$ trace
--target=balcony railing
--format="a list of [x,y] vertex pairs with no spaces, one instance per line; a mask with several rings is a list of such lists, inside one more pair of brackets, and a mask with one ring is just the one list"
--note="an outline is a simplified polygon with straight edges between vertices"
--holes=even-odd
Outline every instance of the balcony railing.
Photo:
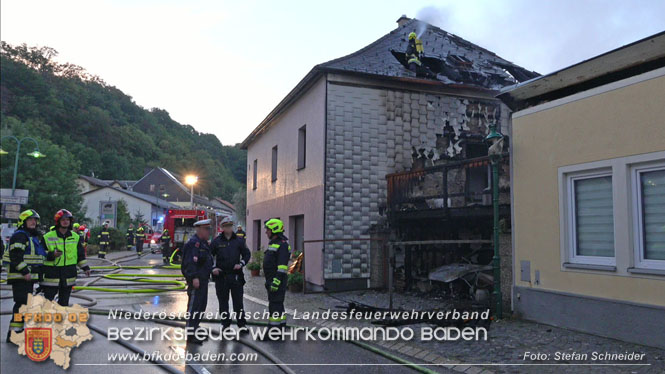
[[489,169],[490,161],[488,156],[472,158],[405,172],[395,173],[386,175],[388,207],[390,213],[410,211],[438,209],[461,208],[473,206],[491,206],[491,191],[489,187]]

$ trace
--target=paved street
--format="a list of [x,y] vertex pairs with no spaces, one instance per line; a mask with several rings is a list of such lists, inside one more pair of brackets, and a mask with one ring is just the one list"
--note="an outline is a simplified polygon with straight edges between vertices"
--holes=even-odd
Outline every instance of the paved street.
[[[328,373],[408,373],[413,371],[381,356],[345,342],[313,342],[301,340],[295,342],[251,342],[275,356],[296,373],[308,373],[313,370]],[[179,291],[155,295],[139,295],[82,291],[84,295],[93,297],[98,301],[94,308],[101,309],[119,308],[123,310],[157,312],[184,311],[187,297],[185,292]],[[118,363],[109,366],[107,359],[108,353],[130,353],[127,349],[117,344],[109,342],[97,333],[93,333],[94,339],[73,350],[71,355],[72,365],[67,371],[74,373],[89,373],[92,367],[98,373],[117,372]],[[184,360],[172,360],[167,363],[182,371],[197,373],[209,373],[225,372],[232,368],[236,373],[277,373],[282,371],[260,353],[257,359],[250,362],[236,362],[224,364],[210,361],[191,362],[186,366]],[[55,373],[62,370],[49,361],[38,363],[30,361],[26,356],[16,356],[16,345],[5,343],[4,339],[0,346],[2,372],[9,372],[18,374],[38,372]],[[209,340],[201,346],[188,347],[190,352],[197,353],[255,354],[256,350],[237,342]],[[156,338],[150,341],[132,343],[148,352],[159,351],[163,353],[182,352],[186,349],[183,341],[164,342]],[[107,330],[110,326],[121,327],[131,327],[145,325],[160,326],[154,323],[122,320],[109,320],[106,316],[92,315],[89,324]],[[247,312],[263,311],[265,295],[258,295],[260,299],[249,295],[244,304]],[[126,262],[121,265],[158,265],[161,261],[160,255],[147,255],[139,260]],[[158,367],[147,362],[127,367],[134,372],[163,372]],[[214,284],[210,284],[207,312],[215,312],[219,308],[214,290]],[[0,332],[5,336],[10,316],[2,315]],[[1,308],[3,312],[11,309],[11,299],[2,299]],[[178,273],[179,270],[159,270],[147,269],[143,273]],[[434,370],[445,373],[450,371],[442,367],[436,368],[432,366]],[[113,283],[105,280],[98,282],[95,286]],[[3,289],[2,296],[9,296],[10,292]],[[78,283],[85,283],[89,279],[81,278]],[[116,258],[122,254],[112,254],[109,258]],[[83,300],[72,299],[77,303]],[[126,270],[132,273],[138,270]]]
[[[661,373],[665,371],[665,351],[515,319],[506,319],[491,325],[488,341],[423,342],[416,339],[410,341],[376,342],[373,346],[441,373],[513,373],[522,372],[545,373]],[[314,370],[327,373],[407,373],[413,370],[349,343],[341,342],[313,342],[301,340],[294,342],[250,342],[275,356],[296,373],[308,373]],[[93,297],[97,302],[95,309],[119,309],[131,311],[166,312],[185,310],[187,294],[181,291],[157,294],[125,294],[81,291],[82,295]],[[638,362],[649,366],[582,366],[578,365],[536,366],[530,365],[555,362],[523,360],[525,352],[552,354],[556,352],[578,353],[605,352],[615,353],[636,352],[645,353],[645,360]],[[344,304],[341,300],[355,301],[382,307],[387,306],[387,294],[375,291],[335,293],[334,295],[287,293],[287,309],[300,312],[333,309]],[[108,341],[102,336],[94,332],[94,341],[84,343],[71,354],[73,364],[68,371],[75,373],[89,373],[91,366],[98,373],[116,372],[118,363],[108,365],[108,354],[131,352],[126,348]],[[179,370],[194,373],[223,372],[231,368],[237,373],[276,373],[282,371],[262,354],[248,362],[227,362],[222,364],[208,360],[186,364],[183,360],[176,359],[166,362]],[[3,341],[0,345],[2,371],[18,374],[35,372],[57,372],[61,370],[51,363],[34,363],[24,356],[16,356],[16,347]],[[188,348],[193,353],[257,354],[257,350],[238,342],[209,340],[202,345]],[[263,277],[247,277],[245,307],[248,312],[263,311],[267,305]],[[425,299],[416,295],[395,295],[395,307],[403,309],[445,307],[446,300]],[[183,341],[162,341],[156,338],[149,341],[133,343],[147,352],[182,353],[186,348]],[[106,330],[110,327],[159,326],[153,322],[144,322],[129,320],[109,320],[106,316],[92,315],[89,324]],[[297,325],[338,327],[345,326],[372,326],[368,321],[354,321],[335,322],[318,320],[308,321],[298,320]],[[160,255],[147,255],[139,260],[125,259],[123,265],[160,265]],[[164,371],[149,362],[142,361],[128,370],[150,373]],[[208,312],[216,312],[218,307],[213,284],[209,284]],[[1,334],[5,336],[9,320],[9,315],[1,315]],[[142,273],[176,273],[180,270],[144,269]],[[11,310],[11,299],[2,298],[1,311]],[[563,360],[557,364],[587,364],[592,362]],[[114,283],[109,280],[100,280],[94,284],[100,286]],[[126,253],[111,254],[111,258],[126,257]],[[3,288],[2,297],[10,296],[10,292]],[[81,277],[80,285],[91,280]],[[594,364],[606,364],[610,362],[599,361]],[[515,364],[519,365],[501,366],[495,364]],[[134,274],[140,270],[125,270]],[[78,303],[86,300],[72,299]],[[423,325],[413,326],[416,330]]]

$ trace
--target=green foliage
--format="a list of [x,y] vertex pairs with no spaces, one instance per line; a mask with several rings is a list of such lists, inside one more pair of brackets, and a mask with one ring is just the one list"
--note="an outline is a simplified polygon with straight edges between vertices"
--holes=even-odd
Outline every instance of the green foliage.
[[[191,126],[175,122],[165,110],[156,108],[147,110],[137,105],[131,97],[97,77],[89,74],[81,67],[71,64],[60,64],[54,61],[57,51],[48,47],[12,46],[2,41],[0,82],[2,135],[19,132],[18,128],[24,128],[23,135],[39,138],[40,149],[48,158],[28,161],[25,155],[21,155],[17,188],[39,187],[42,196],[35,201],[43,205],[36,205],[50,215],[54,206],[63,207],[68,206],[79,212],[80,198],[71,196],[75,176],[79,174],[90,175],[103,179],[136,180],[143,176],[144,168],[160,166],[181,174],[195,173],[201,178],[196,190],[205,195],[231,200],[236,192],[243,189],[246,178],[246,152],[235,146],[223,146],[215,135],[199,133]],[[2,157],[2,187],[10,187],[13,164],[6,155]],[[44,203],[44,195],[65,195],[48,204]],[[11,154],[11,143],[5,139],[1,146]],[[64,190],[43,189],[42,185],[53,185]],[[55,176],[55,180],[46,180],[45,174]],[[24,174],[34,174],[32,179]]]
[[117,226],[119,231],[126,232],[128,227],[131,222],[131,217],[128,211],[127,205],[125,201],[121,199],[118,201],[117,208]]
[[143,214],[141,211],[137,211],[133,220],[132,221],[132,222],[137,230],[141,224],[143,224],[147,223]]
[[246,219],[245,213],[246,211],[246,190],[242,189],[238,191],[233,195],[232,202],[235,208],[237,220],[238,223],[244,224]]
[[251,270],[259,270],[261,269],[261,265],[259,263],[255,262],[250,262],[247,266],[248,269]]
[[303,281],[303,277],[302,273],[299,272],[296,272],[288,274],[288,280],[287,285],[290,286],[302,286]]
[[[53,218],[58,209],[66,209],[71,211],[75,218],[79,221],[85,216],[81,208],[82,199],[78,192],[76,181],[80,164],[66,149],[51,142],[49,135],[51,129],[38,119],[30,119],[23,121],[13,117],[7,118],[3,117],[2,122],[3,127],[2,137],[11,135],[21,139],[28,137],[34,138],[38,142],[40,152],[46,155],[46,158],[35,158],[25,155],[35,149],[35,143],[27,140],[22,141],[19,157],[16,188],[29,190],[29,203],[21,209],[33,208],[40,214],[42,224],[49,226],[54,224]],[[3,188],[11,188],[13,179],[14,163],[17,146],[15,141],[5,139],[2,143],[2,148],[9,153],[0,157],[0,180]]]
[[252,251],[251,253],[251,257],[250,264],[254,263],[259,265],[259,267],[261,267],[263,263],[264,255],[264,251]]

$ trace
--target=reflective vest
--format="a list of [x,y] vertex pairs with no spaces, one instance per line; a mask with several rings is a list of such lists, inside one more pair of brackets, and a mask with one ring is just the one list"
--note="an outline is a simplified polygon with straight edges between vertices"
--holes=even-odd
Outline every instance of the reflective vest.
[[46,260],[44,262],[44,266],[52,266],[59,267],[77,265],[81,267],[85,265],[86,261],[82,260],[79,264],[78,257],[78,246],[79,238],[78,234],[71,232],[67,238],[62,238],[58,236],[57,231],[50,231],[44,235],[44,240],[47,252],[54,252],[57,250],[63,252],[62,255],[56,258],[52,261]]
[[110,234],[108,230],[102,230],[99,236],[100,237],[100,241],[99,244],[102,245],[106,245],[110,244],[109,238],[110,240]]
[[15,270],[11,265],[7,276],[7,280],[16,279],[23,279],[23,276],[20,271],[26,267],[30,266],[31,273],[34,269],[34,267],[42,266],[46,255],[46,251],[42,246],[37,236],[32,236],[26,231],[19,229],[12,235],[15,235],[20,233],[25,235],[30,240],[28,245],[21,243],[12,243],[3,255],[2,260],[4,264],[10,264],[10,252],[16,248],[20,248],[24,250],[23,261],[17,265]]

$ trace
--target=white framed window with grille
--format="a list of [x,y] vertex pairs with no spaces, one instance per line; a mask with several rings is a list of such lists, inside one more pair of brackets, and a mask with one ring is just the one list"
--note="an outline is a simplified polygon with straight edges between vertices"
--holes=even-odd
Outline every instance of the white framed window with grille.
[[665,161],[661,161],[630,166],[631,174],[633,221],[633,231],[635,267],[639,269],[650,269],[665,270]]
[[565,217],[567,238],[567,262],[574,264],[609,266],[616,266],[614,215],[613,181],[611,168],[591,171],[582,171],[566,174],[566,213]]

